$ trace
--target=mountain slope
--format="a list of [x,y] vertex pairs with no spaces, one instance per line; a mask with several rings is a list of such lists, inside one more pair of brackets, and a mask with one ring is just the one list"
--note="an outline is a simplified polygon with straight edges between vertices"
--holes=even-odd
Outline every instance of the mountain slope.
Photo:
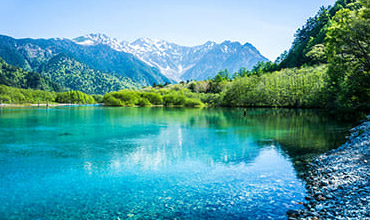
[[61,53],[86,65],[93,69],[101,71],[110,74],[115,74],[132,79],[136,83],[144,85],[150,85],[153,83],[160,83],[171,82],[168,78],[162,75],[157,68],[153,68],[131,54],[116,50],[106,45],[101,44],[97,45],[80,45],[71,40],[65,39],[16,39],[6,36],[0,35],[0,56],[2,56],[6,62],[23,68],[29,70],[40,72],[41,66],[45,66],[49,60]]
[[34,89],[50,91],[60,91],[63,89],[59,85],[53,82],[47,77],[41,75],[41,74],[34,72],[30,72],[26,71],[21,68],[13,66],[8,64],[0,57],[0,84],[12,87],[28,89]]
[[103,94],[107,93],[111,91],[116,91],[128,88],[137,88],[140,86],[128,78],[117,74],[108,74],[91,68],[85,64],[81,63],[65,54],[62,53],[55,56],[49,60],[46,64],[42,65],[39,69],[42,74],[48,77],[55,82],[59,84],[68,90],[78,90],[88,94]]

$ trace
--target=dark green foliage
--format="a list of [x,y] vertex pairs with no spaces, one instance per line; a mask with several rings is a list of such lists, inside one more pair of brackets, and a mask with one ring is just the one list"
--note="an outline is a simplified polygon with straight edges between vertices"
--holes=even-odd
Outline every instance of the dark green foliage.
[[[278,69],[284,68],[299,67],[305,64],[309,64],[310,65],[318,63],[318,61],[305,54],[309,53],[312,50],[314,46],[320,44],[324,44],[324,40],[331,24],[330,22],[334,15],[340,10],[344,8],[353,8],[351,9],[360,8],[358,0],[338,0],[333,7],[327,7],[329,8],[322,7],[316,15],[316,16],[308,19],[306,23],[302,28],[297,31],[293,44],[289,52],[281,62]],[[320,62],[325,64],[326,60],[325,59],[321,59]]]
[[56,102],[61,103],[80,104],[94,104],[96,103],[93,97],[83,93],[79,91],[67,91],[69,92],[57,93],[55,100]]
[[108,74],[91,68],[86,65],[75,60],[64,54],[59,54],[48,61],[46,65],[40,67],[40,71],[45,75],[51,78],[55,82],[61,85],[69,90],[78,90],[88,94],[104,94],[108,92],[121,90],[127,88],[136,88],[140,86],[133,82],[128,78],[120,75]]
[[95,94],[92,94],[94,95],[91,95],[94,99],[96,103],[103,103],[104,102],[104,98],[103,100],[104,96],[102,95],[97,94],[99,95]]
[[61,87],[57,84],[53,82],[47,77],[41,75],[41,74],[33,72],[28,72],[18,67],[12,66],[8,64],[0,57],[0,84],[8,86],[13,87],[28,89],[28,88],[33,89],[52,91],[62,91]]
[[337,12],[332,21],[332,25],[329,29],[327,37],[327,42],[329,61],[329,69],[328,73],[329,77],[328,81],[330,94],[330,107],[334,109],[349,110],[353,110],[366,112],[370,112],[370,23],[370,1],[363,1],[364,7],[359,10],[355,10],[343,9]]

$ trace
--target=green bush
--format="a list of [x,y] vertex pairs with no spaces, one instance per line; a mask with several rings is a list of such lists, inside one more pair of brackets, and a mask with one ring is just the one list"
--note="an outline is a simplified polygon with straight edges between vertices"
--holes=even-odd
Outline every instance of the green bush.
[[128,90],[122,90],[120,91],[111,93],[113,97],[120,100],[123,105],[131,106],[133,105],[137,105],[140,99],[140,97],[137,92],[132,91]]
[[158,93],[152,92],[143,92],[141,95],[141,97],[146,98],[151,104],[156,105],[161,105],[163,104],[163,100],[162,96]]
[[203,106],[203,103],[198,99],[192,98],[188,98],[187,100],[186,98],[185,105],[187,107],[198,107]]
[[110,106],[122,106],[122,105],[121,101],[110,94],[109,93],[107,94],[103,97],[104,104]]
[[93,97],[86,94],[82,92],[78,91],[67,91],[69,92],[57,93],[57,95],[55,101],[59,103],[64,103],[81,104],[92,104],[96,103]]
[[175,93],[170,93],[172,94],[164,95],[163,98],[163,104],[166,106],[183,106],[186,102],[186,96],[181,94]]
[[153,104],[146,98],[141,98],[138,103],[139,106],[150,106]]
[[97,104],[98,103],[103,103],[104,101],[104,96],[102,95],[97,95],[93,94],[95,95],[91,95]]

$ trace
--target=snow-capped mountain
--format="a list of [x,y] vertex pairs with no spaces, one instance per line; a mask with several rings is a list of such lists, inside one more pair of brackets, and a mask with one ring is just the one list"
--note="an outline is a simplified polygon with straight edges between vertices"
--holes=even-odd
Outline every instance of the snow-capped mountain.
[[116,50],[121,50],[122,46],[121,44],[123,44],[126,42],[120,42],[116,39],[115,38],[111,38],[104,34],[90,34],[83,36],[73,39],[74,42],[78,44],[88,46],[101,44],[108,45],[112,48]]
[[193,79],[200,80],[206,79],[210,77],[214,77],[221,69],[227,69],[232,73],[237,71],[242,67],[249,69],[255,65],[259,61],[268,61],[259,52],[255,47],[248,43],[243,45],[238,42],[225,41],[220,44],[209,41],[202,45],[192,47],[182,46],[162,40],[155,40],[147,38],[140,38],[131,43],[126,41],[120,42],[103,34],[90,34],[73,39],[77,44],[89,46],[102,44],[107,45],[116,50],[131,53],[152,67],[157,67],[163,75],[176,81]]

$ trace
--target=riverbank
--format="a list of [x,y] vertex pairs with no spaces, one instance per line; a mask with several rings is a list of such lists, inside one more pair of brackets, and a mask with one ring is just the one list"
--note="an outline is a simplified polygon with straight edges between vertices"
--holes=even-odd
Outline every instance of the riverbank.
[[370,207],[369,203],[370,199],[370,186],[369,182],[370,176],[370,120],[370,116],[368,116],[368,120],[360,125],[350,130],[351,133],[346,143],[338,148],[331,151],[325,154],[315,157],[309,165],[309,173],[305,176],[309,196],[306,197],[305,210],[296,211],[288,210],[289,219],[370,219]]

